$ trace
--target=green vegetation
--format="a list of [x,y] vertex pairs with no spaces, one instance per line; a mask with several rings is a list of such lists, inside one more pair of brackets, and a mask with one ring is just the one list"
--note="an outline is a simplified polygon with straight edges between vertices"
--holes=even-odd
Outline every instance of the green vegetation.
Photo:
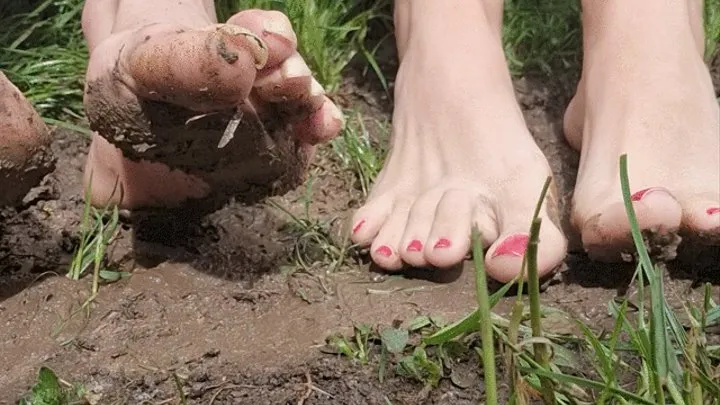
[[51,123],[80,120],[83,115],[82,99],[84,82],[83,81],[87,63],[87,51],[81,28],[82,0],[47,0],[37,3],[34,9],[17,14],[0,15],[0,68],[17,87],[21,90],[42,116]]
[[70,384],[58,378],[54,371],[47,367],[41,367],[38,373],[37,379],[30,392],[20,401],[20,405],[79,405],[88,403],[87,393],[84,386],[80,384]]
[[[582,332],[583,337],[549,332],[542,327],[545,320],[558,315],[558,311],[541,307],[537,269],[537,243],[541,222],[536,213],[530,229],[530,240],[523,272],[527,274],[528,302],[524,299],[522,277],[518,277],[518,294],[509,320],[491,312],[492,307],[509,291],[512,281],[489,296],[479,235],[474,231],[474,258],[476,273],[478,308],[466,317],[447,326],[425,315],[398,327],[383,328],[357,327],[353,338],[332,335],[328,341],[337,352],[363,364],[376,360],[379,364],[379,378],[383,378],[390,359],[396,364],[396,373],[423,383],[425,394],[445,378],[462,387],[464,383],[454,371],[456,365],[473,354],[477,355],[484,381],[487,405],[499,404],[497,381],[504,381],[508,404],[528,404],[533,399],[541,399],[546,404],[596,403],[601,404],[655,404],[698,405],[716,403],[720,400],[720,346],[707,346],[706,328],[720,323],[720,306],[711,300],[710,286],[706,285],[704,302],[699,306],[687,304],[685,310],[689,323],[682,324],[665,299],[662,270],[651,262],[631,204],[626,155],[620,161],[622,191],[635,245],[638,264],[634,284],[638,292],[638,308],[634,317],[629,310],[631,304],[627,297],[608,303],[616,324],[611,332],[598,335],[582,322],[566,320],[569,325],[575,324]],[[503,374],[496,373],[495,365],[500,360]],[[590,361],[595,370],[583,367]],[[495,356],[496,348],[503,356]]]
[[[282,11],[288,16],[297,34],[299,51],[304,57],[316,77],[329,93],[334,93],[339,89],[343,71],[356,54],[360,53],[367,56],[371,65],[377,66],[370,53],[366,50],[364,45],[368,30],[368,24],[372,19],[384,17],[383,6],[389,4],[388,0],[366,1],[302,0],[219,0],[218,5],[218,13],[222,22],[235,11],[249,8],[270,9]],[[380,74],[379,68],[376,73]]]

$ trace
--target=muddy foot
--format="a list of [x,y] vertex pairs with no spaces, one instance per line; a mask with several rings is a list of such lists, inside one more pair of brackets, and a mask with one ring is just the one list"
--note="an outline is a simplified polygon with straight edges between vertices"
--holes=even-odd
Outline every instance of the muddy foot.
[[0,71],[0,206],[19,204],[30,189],[38,184],[42,178],[54,169],[54,161],[49,146],[51,139],[50,132],[40,117],[18,89]]
[[[91,47],[91,56],[86,81],[85,105],[91,128],[97,132],[90,150],[85,176],[88,184],[92,174],[93,204],[115,203],[127,208],[177,205],[187,200],[216,195],[231,196],[251,201],[295,187],[302,181],[315,144],[328,140],[338,133],[342,125],[342,113],[327,97],[296,49],[296,38],[287,18],[279,13],[251,10],[238,13],[225,24],[215,24],[214,11],[199,1],[181,3],[161,1],[149,3],[132,0],[120,0],[117,10],[106,10],[107,2],[88,1],[83,17],[84,29]],[[111,33],[103,29],[108,26],[114,27]]]
[[[565,132],[570,143],[581,150],[581,160],[574,198],[573,221],[581,232],[584,246],[593,259],[620,260],[624,254],[634,251],[621,194],[618,164],[619,156],[627,153],[632,199],[640,226],[651,239],[650,243],[658,255],[666,259],[674,258],[680,232],[710,243],[718,243],[720,234],[720,113],[708,69],[702,59],[701,19],[688,16],[689,9],[678,1],[660,6],[638,3],[632,6],[617,1],[589,2],[585,11],[586,53],[581,84],[566,113]],[[635,23],[635,15],[644,14],[642,24]],[[701,25],[693,31],[692,23]]]
[[[400,2],[396,13],[397,31],[403,33],[397,41],[402,57],[396,84],[396,106],[393,118],[392,150],[367,202],[354,216],[352,237],[355,242],[370,245],[373,260],[382,268],[395,271],[406,265],[447,268],[461,262],[469,251],[472,225],[478,226],[487,249],[486,266],[490,275],[500,281],[509,281],[519,273],[526,247],[531,219],[543,185],[550,173],[548,163],[529,133],[515,99],[509,72],[502,51],[499,32],[501,13],[487,14],[479,1],[462,1],[462,7],[450,8],[438,2],[428,1]],[[565,257],[566,240],[551,219],[556,216],[552,195],[543,206],[541,215],[544,219],[540,239],[540,273],[547,274]],[[409,28],[401,25],[411,20],[414,24]]]

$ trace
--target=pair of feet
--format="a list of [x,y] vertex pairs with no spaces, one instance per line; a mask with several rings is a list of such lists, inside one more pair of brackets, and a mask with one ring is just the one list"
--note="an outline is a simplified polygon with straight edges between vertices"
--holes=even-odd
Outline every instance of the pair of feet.
[[[124,208],[167,207],[220,193],[242,195],[267,182],[281,189],[297,184],[315,146],[335,136],[342,127],[342,113],[327,97],[296,50],[297,40],[285,15],[252,9],[237,14],[224,24],[217,24],[212,1],[88,0],[83,13],[83,26],[90,50],[84,101],[94,135],[84,175],[95,205],[117,204]],[[471,225],[477,225],[483,235],[489,274],[500,281],[511,280],[518,272],[527,241],[527,229],[540,190],[551,169],[530,135],[514,96],[500,41],[502,0],[462,0],[452,9],[434,0],[396,0],[396,29],[401,65],[396,82],[396,104],[391,152],[366,204],[354,216],[352,240],[370,246],[375,263],[392,271],[406,265],[448,267],[461,261],[469,250]],[[616,260],[630,239],[621,200],[617,157],[628,153],[635,206],[642,227],[660,232],[688,231],[715,242],[720,231],[720,120],[708,71],[703,62],[692,18],[666,29],[671,11],[639,28],[631,22],[641,3],[608,13],[600,10],[585,19],[585,57],[582,80],[565,117],[565,130],[569,143],[581,151],[581,162],[571,215],[591,256]],[[539,240],[540,272],[547,273],[565,257],[567,243],[557,224],[555,206],[548,200],[540,213],[545,219]],[[234,139],[218,149],[224,129],[237,110],[244,112]],[[584,14],[620,1],[589,2]],[[678,45],[670,50],[662,41]]]
[[[476,224],[488,249],[485,259],[487,271],[498,281],[510,281],[518,274],[527,245],[529,225],[545,179],[551,174],[549,165],[529,133],[515,98],[501,43],[502,0],[458,1],[456,8],[430,1],[396,0],[395,20],[401,62],[396,82],[392,150],[366,205],[354,215],[353,241],[370,245],[374,262],[393,271],[406,265],[447,267],[464,259],[470,247],[471,227]],[[641,228],[664,236],[680,232],[714,244],[720,243],[720,113],[709,72],[703,60],[702,2],[692,0],[659,4],[655,1],[589,0],[583,2],[584,56],[582,78],[564,116],[564,130],[568,143],[580,152],[581,158],[570,217],[590,258],[615,261],[633,249],[620,186],[619,157],[627,153],[633,205]],[[558,225],[555,201],[552,194],[543,205],[538,264],[541,275],[552,271],[566,255],[567,242]]]

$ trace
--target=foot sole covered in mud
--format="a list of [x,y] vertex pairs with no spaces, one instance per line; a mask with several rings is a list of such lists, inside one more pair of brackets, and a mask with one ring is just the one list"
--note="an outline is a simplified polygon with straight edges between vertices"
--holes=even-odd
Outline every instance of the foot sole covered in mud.
[[[244,109],[234,134],[225,146],[218,147],[230,122],[236,115],[236,110],[230,109],[203,114],[163,102],[142,100],[137,103],[127,104],[113,103],[110,97],[91,97],[92,101],[86,104],[86,112],[91,123],[91,128],[121,150],[126,158],[135,161],[160,162],[170,167],[199,177],[209,184],[213,190],[212,200],[224,199],[232,197],[247,203],[254,203],[268,196],[282,194],[300,185],[305,178],[305,172],[309,162],[309,153],[291,136],[292,127],[285,124],[282,115],[261,121],[251,108]],[[98,92],[116,93],[104,82],[88,83],[87,93]]]

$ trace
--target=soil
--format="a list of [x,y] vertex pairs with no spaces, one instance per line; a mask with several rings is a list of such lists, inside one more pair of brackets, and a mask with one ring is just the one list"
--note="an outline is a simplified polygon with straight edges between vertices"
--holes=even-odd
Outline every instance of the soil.
[[[81,381],[107,404],[179,403],[175,377],[184,383],[188,404],[416,404],[475,404],[483,395],[481,382],[463,390],[444,380],[438,389],[425,393],[422,386],[390,373],[381,384],[375,368],[352,365],[347,359],[322,353],[326,337],[338,333],[351,333],[354,324],[386,325],[420,315],[436,314],[452,321],[474,308],[474,278],[468,263],[450,272],[411,272],[402,277],[380,277],[365,261],[333,273],[320,266],[290,274],[284,271],[292,258],[294,238],[286,228],[287,216],[270,205],[231,203],[195,223],[178,216],[123,226],[108,260],[133,276],[102,287],[88,314],[77,311],[88,296],[90,277],[75,282],[64,277],[77,241],[79,223],[83,208],[81,176],[88,140],[77,134],[56,129],[52,148],[58,159],[57,168],[27,195],[21,208],[4,210],[0,216],[0,404],[12,403],[29,388],[40,365],[49,365],[66,381]],[[571,317],[601,329],[609,324],[608,301],[625,293],[633,269],[627,265],[602,265],[591,262],[575,246],[558,275],[546,285],[542,304],[566,311]],[[571,73],[552,78],[529,75],[515,81],[520,102],[533,135],[551,161],[562,197],[560,202],[566,212],[579,159],[562,137],[562,114],[577,79]],[[351,175],[340,170],[328,146],[323,149],[313,167],[312,215],[334,221],[338,230],[362,198]],[[713,282],[715,297],[720,291],[720,248],[681,248],[679,258],[667,266],[666,294],[672,305],[680,306],[687,301],[701,298],[700,282]],[[349,74],[340,98],[359,106],[369,119],[389,119],[390,102],[372,78]],[[271,199],[295,212],[302,212],[304,188]],[[712,72],[720,94],[720,64],[717,59]],[[503,300],[497,308],[502,314],[509,303]]]

